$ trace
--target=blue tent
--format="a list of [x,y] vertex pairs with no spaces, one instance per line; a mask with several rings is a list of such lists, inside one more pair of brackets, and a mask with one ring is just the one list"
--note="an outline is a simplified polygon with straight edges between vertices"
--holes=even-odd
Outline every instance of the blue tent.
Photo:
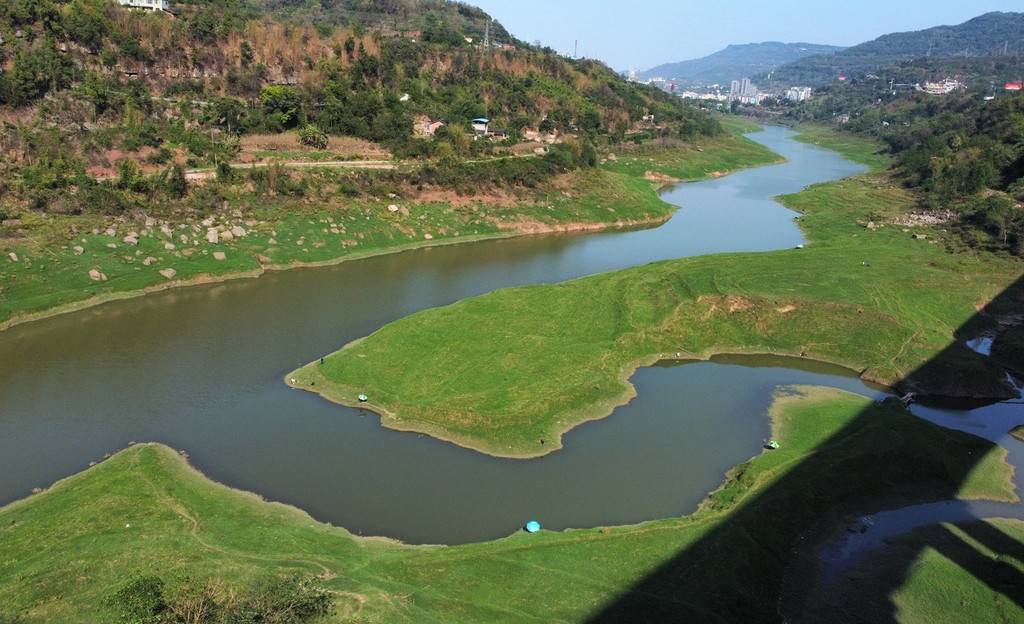
[[529,520],[525,525],[525,530],[530,533],[535,533],[541,530],[541,523],[535,520]]

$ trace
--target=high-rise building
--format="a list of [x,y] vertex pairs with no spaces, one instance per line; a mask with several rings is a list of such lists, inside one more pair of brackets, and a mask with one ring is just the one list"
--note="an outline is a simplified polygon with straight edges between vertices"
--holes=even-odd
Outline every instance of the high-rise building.
[[745,104],[757,104],[759,101],[759,93],[756,85],[748,78],[743,78],[741,81],[733,80],[731,84],[729,100],[737,100]]
[[786,92],[786,98],[791,101],[796,102],[800,102],[808,100],[811,98],[812,90],[810,87],[790,87]]

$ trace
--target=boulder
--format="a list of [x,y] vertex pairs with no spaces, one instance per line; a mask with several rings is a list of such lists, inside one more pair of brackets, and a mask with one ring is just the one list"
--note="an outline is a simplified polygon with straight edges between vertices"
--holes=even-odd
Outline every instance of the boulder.
[[107,276],[96,268],[90,270],[88,273],[89,278],[93,281],[107,281]]
[[105,229],[105,235],[110,236],[115,236],[116,234],[116,229],[112,227]]
[[424,239],[428,240],[432,240],[433,238],[434,237],[430,234],[428,233],[424,235]]
[[167,268],[159,271],[159,274],[169,280],[174,278],[177,274],[175,269],[171,268]]
[[19,257],[16,253],[12,251],[13,252],[9,252],[8,256],[11,261],[13,262],[17,262],[19,261]]
[[215,220],[213,217],[209,217],[201,221],[201,225],[204,227],[209,228],[214,224]]
[[84,247],[77,245],[73,247],[73,251],[75,255],[82,255],[84,252]]
[[266,242],[270,245],[277,245],[278,243],[277,239],[271,238]]
[[394,213],[399,211],[400,210],[399,206],[395,205],[396,204],[392,204],[388,206],[388,211]]
[[230,230],[227,230],[219,233],[219,237],[221,242],[227,242],[231,241],[235,238],[233,234]]
[[215,260],[222,261],[226,259],[226,255],[225,252],[221,251],[216,251],[212,253]]
[[230,232],[235,238],[239,238],[244,237],[247,233],[243,227],[237,225],[230,228]]
[[122,240],[125,244],[134,245],[138,245],[138,237],[135,233],[131,233],[123,238]]
[[176,249],[176,247],[174,243],[169,242],[165,242],[164,245],[165,250],[172,251]]
[[155,263],[157,262],[157,258],[151,256],[147,256],[142,262],[144,266],[150,266]]
[[209,243],[214,244],[218,243],[220,240],[220,235],[218,231],[214,228],[210,228],[206,234],[206,239]]

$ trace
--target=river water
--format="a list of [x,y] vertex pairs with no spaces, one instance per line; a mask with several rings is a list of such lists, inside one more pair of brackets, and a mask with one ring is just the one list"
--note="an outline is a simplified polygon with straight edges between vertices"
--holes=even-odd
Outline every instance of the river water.
[[362,534],[385,535],[416,543],[461,543],[504,536],[534,517],[553,529],[627,523],[691,512],[730,467],[756,454],[769,429],[766,411],[776,386],[798,383],[823,384],[871,395],[879,393],[842,369],[803,361],[760,357],[655,366],[638,371],[633,380],[640,396],[605,419],[585,424],[566,435],[564,449],[538,460],[496,459],[421,435],[383,430],[374,414],[329,403],[312,394],[288,389],[281,380],[287,372],[409,313],[506,286],[555,281],[686,255],[788,248],[804,242],[791,213],[771,197],[860,172],[861,167],[825,150],[794,141],[790,130],[770,128],[750,136],[787,158],[787,162],[666,190],[664,199],[682,208],[668,223],[654,229],[523,238],[417,250],[321,268],[272,273],[256,279],[169,291],[19,326],[0,334],[0,504],[20,498],[134,441],[158,441],[188,452],[194,464],[213,479],[300,507],[319,519]]

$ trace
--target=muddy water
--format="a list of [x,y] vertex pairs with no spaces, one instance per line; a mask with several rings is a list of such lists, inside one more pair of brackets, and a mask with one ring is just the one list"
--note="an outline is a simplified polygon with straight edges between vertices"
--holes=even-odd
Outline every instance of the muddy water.
[[280,380],[288,371],[408,313],[509,285],[557,281],[684,255],[786,248],[803,242],[792,214],[770,197],[859,172],[860,167],[829,152],[793,141],[788,130],[771,128],[752,137],[788,158],[786,163],[668,190],[664,198],[682,208],[667,224],[650,230],[516,239],[414,251],[323,268],[276,273],[258,279],[170,291],[17,327],[0,335],[0,504],[79,470],[133,440],[159,441],[187,451],[196,465],[214,479],[304,508],[317,518],[366,534],[388,535],[413,542],[466,542],[507,535],[528,518],[538,518],[549,528],[580,527],[636,521],[690,512],[731,466],[757,453],[769,427],[764,413],[778,384],[819,383],[873,392],[838,369],[760,359],[652,367],[635,375],[639,398],[609,418],[584,425],[566,436],[566,449],[537,461],[498,460],[419,435],[383,430],[374,415],[328,403],[311,394],[289,390]]

